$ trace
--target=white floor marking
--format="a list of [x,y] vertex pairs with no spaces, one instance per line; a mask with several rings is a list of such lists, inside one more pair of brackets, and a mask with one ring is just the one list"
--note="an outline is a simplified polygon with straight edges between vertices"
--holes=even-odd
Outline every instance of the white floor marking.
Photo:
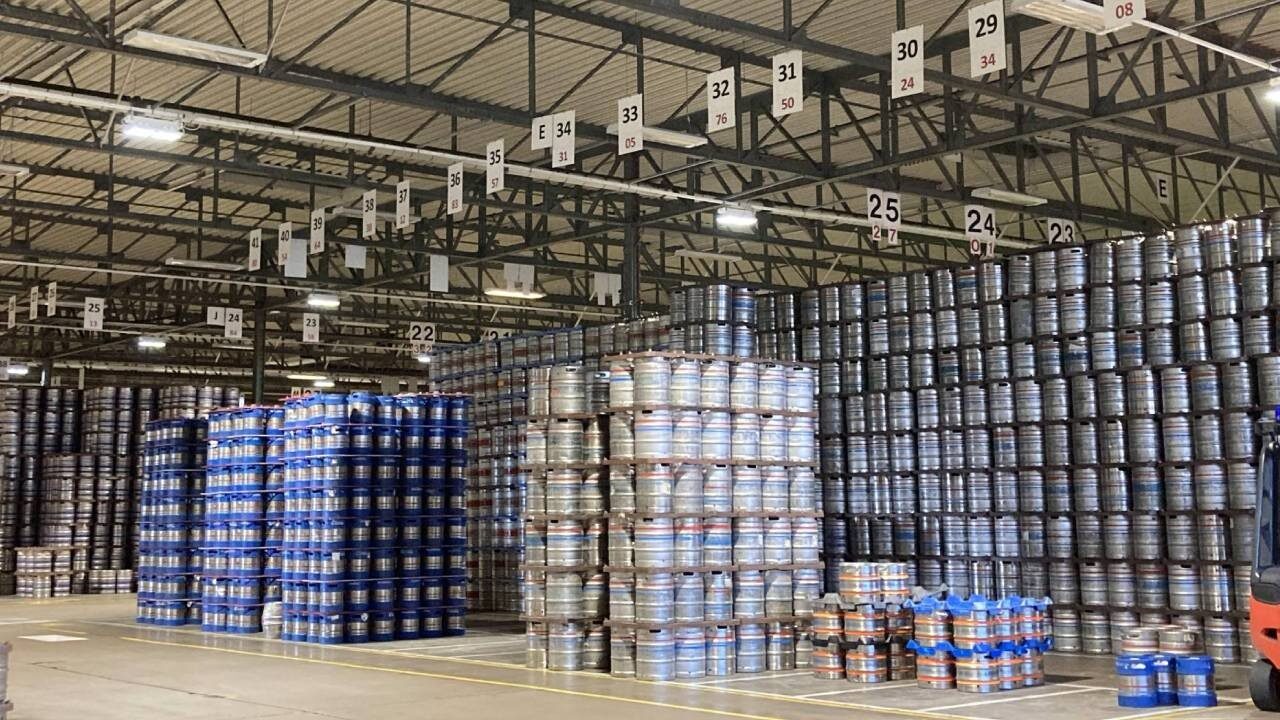
[[838,695],[852,693],[860,693],[888,689],[900,688],[907,685],[915,685],[915,680],[871,684],[864,687],[852,687],[840,690],[829,691],[793,696],[805,699]]
[[768,675],[757,673],[744,674],[739,676],[723,677],[718,677],[684,684],[695,685],[702,685],[706,684],[738,682],[753,680],[765,680],[806,675],[812,675],[812,671],[803,671],[777,675]]
[[1167,713],[1190,716],[1189,713],[1197,711],[1204,713],[1241,704],[1245,704],[1252,701],[1219,697],[1219,705],[1215,707],[1205,708],[1166,706],[1159,707],[1145,712],[1108,718],[1104,720],[1135,720],[1152,715]]
[[7,625],[12,625],[33,624],[45,622],[45,621],[36,620],[18,617],[16,618],[6,618],[0,619],[0,626]]
[[1022,695],[965,703],[939,706],[924,708],[923,712],[935,712],[969,707],[1020,701],[1090,692],[1098,692],[1096,688],[1076,688],[1068,690],[1048,693]]
[[522,648],[519,649],[481,653],[472,653],[456,655],[449,657],[464,658],[474,658],[509,655],[514,655],[518,654],[523,655],[526,651]]
[[19,636],[19,639],[30,640],[40,642],[54,643],[59,642],[83,641],[88,638],[67,635],[55,634],[43,634],[39,635]]
[[428,650],[435,651],[453,649],[466,649],[508,644],[520,644],[524,642],[524,636],[512,637],[503,640],[472,643],[437,645],[418,645],[407,647],[402,647],[386,648],[391,652],[407,652],[421,650]]

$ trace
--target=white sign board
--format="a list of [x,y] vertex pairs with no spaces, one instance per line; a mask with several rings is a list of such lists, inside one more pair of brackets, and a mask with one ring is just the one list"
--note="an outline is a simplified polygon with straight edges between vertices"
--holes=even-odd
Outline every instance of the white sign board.
[[7,325],[8,329],[13,329],[17,324],[17,300],[16,296],[11,296],[8,301],[7,314]]
[[324,209],[316,209],[311,212],[310,221],[310,235],[308,241],[308,251],[310,255],[322,254],[325,249],[325,237],[326,219]]
[[1156,194],[1161,203],[1167,206],[1172,205],[1173,196],[1172,183],[1171,178],[1164,176],[1158,176],[1156,179]]
[[867,187],[867,210],[868,218],[871,223],[872,241],[889,245],[900,245],[899,234],[901,223],[901,205],[899,193],[885,191],[875,188]]
[[361,237],[365,239],[375,238],[377,229],[377,189],[372,189],[367,191],[362,195],[361,210],[362,224]]
[[449,166],[447,170],[447,214],[455,215],[463,211],[463,162],[458,162]]
[[772,57],[773,73],[773,97],[772,116],[781,117],[802,111],[804,98],[803,85],[803,55],[801,50],[792,50]]
[[635,94],[617,100],[617,120],[618,134],[617,155],[624,155],[642,151],[644,146],[643,135],[643,94]]
[[449,292],[449,260],[448,256],[442,255],[431,255],[429,258],[429,290],[432,292]]
[[979,78],[989,73],[999,72],[1007,67],[1005,33],[1004,0],[992,0],[969,9],[968,14],[971,69],[971,77]]
[[367,262],[367,250],[364,246],[351,244],[346,244],[344,251],[344,263],[346,268],[350,270],[365,270]]
[[486,147],[486,193],[495,193],[505,190],[505,142],[502,138],[489,143]]
[[737,118],[735,84],[735,68],[731,66],[708,74],[706,82],[706,92],[708,119],[707,124],[708,133],[735,127]]
[[402,230],[408,228],[411,224],[410,220],[411,212],[411,184],[408,179],[404,179],[397,184],[396,189],[396,214],[395,229]]
[[47,316],[52,317],[56,315],[56,311],[58,288],[57,281],[48,283],[46,291],[46,312]]
[[544,115],[533,119],[531,127],[531,135],[530,137],[531,149],[535,150],[551,148],[552,143],[552,128],[554,117],[553,115]]
[[243,310],[238,308],[226,308],[224,318],[224,338],[229,339],[241,339],[243,336]]
[[292,224],[288,222],[283,222],[279,224],[277,234],[277,263],[282,271],[288,266],[292,247]]
[[571,166],[575,163],[576,129],[576,112],[571,110],[555,114],[553,118],[552,139],[552,168]]
[[249,247],[247,263],[247,267],[249,271],[256,271],[261,269],[262,239],[262,229],[255,229],[250,232],[249,239]]
[[434,323],[422,322],[415,321],[410,323],[407,338],[413,351],[416,352],[430,352],[436,340],[436,327]]
[[913,27],[900,30],[892,34],[891,97],[895,99],[911,96],[924,91],[924,29],[923,24]]
[[305,278],[307,273],[307,241],[302,238],[290,238],[289,243],[289,250],[284,272],[285,276],[291,278]]
[[38,286],[33,286],[29,292],[29,319],[32,323],[37,320],[39,316],[40,299],[40,295]]
[[302,341],[305,343],[318,343],[320,340],[320,315],[317,313],[304,313],[302,317],[303,322]]
[[981,205],[970,204],[966,206],[964,222],[965,235],[969,245],[970,254],[977,258],[987,259],[994,257],[996,240],[998,236],[998,228],[996,224],[994,210]]
[[1104,0],[1104,14],[1109,33],[1128,27],[1138,20],[1145,19],[1147,14],[1146,4],[1145,0]]
[[84,301],[83,330],[100,331],[104,329],[105,299],[100,297],[86,297]]
[[225,308],[216,306],[211,306],[206,308],[206,324],[213,326],[223,326],[225,322]]
[[1076,232],[1077,228],[1075,222],[1067,219],[1049,218],[1047,221],[1047,229],[1048,241],[1051,243],[1060,243],[1073,244],[1077,241]]

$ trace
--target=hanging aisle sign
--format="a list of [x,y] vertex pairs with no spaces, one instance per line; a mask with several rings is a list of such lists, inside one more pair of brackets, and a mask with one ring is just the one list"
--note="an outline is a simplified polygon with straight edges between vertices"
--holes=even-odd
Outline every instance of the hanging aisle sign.
[[7,309],[7,325],[8,329],[13,329],[17,324],[17,300],[16,296],[11,296],[9,299]]
[[576,127],[576,111],[571,110],[559,113],[553,116],[552,141],[552,167],[557,168],[575,165]]
[[279,224],[277,234],[277,263],[282,271],[288,266],[290,257],[292,238],[292,224],[288,222],[283,222]]
[[302,342],[306,343],[318,343],[320,340],[320,315],[317,313],[303,313],[303,322]]
[[971,204],[966,206],[964,223],[965,235],[968,242],[971,256],[982,259],[989,259],[995,257],[995,248],[998,235],[998,228],[995,221],[995,214],[993,210],[982,205]]
[[395,228],[402,231],[411,225],[410,219],[411,215],[410,211],[411,207],[411,183],[407,178],[399,182],[396,187],[396,217]]
[[326,223],[325,212],[322,208],[311,211],[310,220],[310,235],[308,241],[308,251],[310,255],[322,254],[325,249],[325,231]]
[[58,286],[56,281],[47,284],[46,297],[46,313],[48,317],[54,317],[56,313]]
[[899,234],[901,223],[901,206],[899,193],[867,187],[867,210],[868,218],[871,223],[871,234],[873,242],[882,243],[887,246],[900,245]]
[[[104,329],[105,299],[100,297],[86,297],[84,301],[83,329],[90,331],[100,331]],[[11,303],[11,315],[13,314]]]
[[224,338],[229,339],[241,339],[243,336],[243,310],[239,308],[225,308],[224,323]]
[[533,119],[531,129],[530,143],[533,150],[546,149],[550,148],[552,144],[552,136],[554,115],[544,115]]
[[1076,223],[1070,220],[1055,218],[1049,218],[1047,221],[1047,227],[1048,241],[1051,243],[1059,243],[1074,244],[1076,241]]
[[618,136],[617,155],[624,155],[642,151],[644,146],[643,135],[643,94],[637,94],[622,98],[617,101],[617,128]]
[[29,292],[29,321],[34,322],[39,318],[40,295],[38,286],[33,286]]
[[416,353],[430,352],[433,348],[436,338],[436,327],[434,323],[414,321],[410,323],[407,336],[412,351]]
[[980,78],[990,73],[1002,71],[1007,68],[1004,7],[1003,0],[993,0],[968,10],[971,71],[971,77]]
[[773,97],[772,116],[781,117],[802,111],[804,98],[803,85],[803,55],[801,50],[793,50],[773,56]]
[[362,228],[361,237],[365,239],[371,239],[376,237],[377,223],[377,189],[372,189],[365,192],[362,196],[361,212],[362,222]]
[[223,326],[225,322],[225,308],[218,306],[211,306],[206,308],[206,324],[213,326]]
[[923,24],[895,32],[892,36],[891,97],[895,99],[911,96],[923,92],[924,86],[924,29]]
[[449,292],[449,258],[445,255],[431,255],[429,258],[429,290],[432,292]]
[[447,202],[448,214],[455,215],[463,211],[463,162],[458,162],[449,166],[447,172]]
[[488,143],[486,150],[486,193],[492,194],[505,190],[505,142],[502,138]]
[[262,239],[262,229],[255,229],[250,232],[249,239],[249,250],[248,254],[247,267],[249,271],[257,271],[261,269]]
[[735,83],[735,68],[731,66],[708,74],[706,82],[707,109],[708,115],[707,129],[709,133],[736,127],[737,117]]

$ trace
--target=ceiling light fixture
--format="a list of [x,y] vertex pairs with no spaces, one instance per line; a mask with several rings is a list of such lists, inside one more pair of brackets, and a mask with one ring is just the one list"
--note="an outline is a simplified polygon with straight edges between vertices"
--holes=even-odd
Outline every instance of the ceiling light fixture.
[[1029,207],[1043,205],[1049,201],[1045,198],[1023,193],[987,187],[975,188],[971,193],[971,197],[978,199],[1014,205]]
[[327,376],[319,374],[299,373],[291,373],[286,376],[288,380],[303,381],[319,381],[327,379]]
[[1080,0],[1013,0],[1009,6],[1009,11],[1024,14],[1064,26],[1097,34],[1106,33],[1109,26],[1107,22],[1103,7]]
[[332,388],[336,385],[333,380],[326,378],[320,378],[312,381],[312,387],[319,389],[325,389]]
[[7,368],[8,375],[11,377],[22,377],[27,375],[30,369],[29,366],[20,364],[10,364]]
[[340,299],[336,296],[330,294],[316,293],[310,293],[305,300],[308,307],[323,309],[338,309],[341,305]]
[[173,55],[179,55],[242,68],[255,68],[265,63],[268,58],[266,54],[239,48],[158,33],[140,29],[136,29],[127,33],[123,39],[123,44],[130,47],[151,50]]
[[[697,148],[708,144],[708,139],[704,136],[679,132],[662,128],[642,126],[642,136],[645,141],[687,149]],[[607,126],[606,130],[607,134],[617,136],[617,124],[613,123]]]
[[164,264],[169,267],[174,267],[209,270],[232,272],[243,270],[243,265],[239,263],[204,260],[174,257],[169,257],[165,259]]
[[138,114],[130,114],[123,120],[121,131],[125,137],[137,140],[173,143],[180,140],[185,136],[182,121],[176,118],[171,119],[161,118]]
[[421,353],[415,356],[419,363],[429,364],[432,360],[432,357],[430,353]]
[[333,321],[336,325],[347,327],[380,330],[384,330],[389,328],[388,323],[381,323],[365,321],[337,319]]
[[163,337],[147,336],[139,336],[136,342],[138,349],[163,349],[167,346],[167,342]]
[[716,252],[683,248],[675,251],[675,256],[680,257],[713,261],[733,263],[742,262],[744,258],[734,255]]
[[30,175],[30,169],[25,166],[13,164],[0,164],[0,178],[12,178],[15,180],[20,180]]
[[491,297],[496,297],[512,299],[537,300],[546,297],[546,293],[535,290],[522,290],[511,288],[506,288],[493,287],[484,289],[484,294]]
[[1264,95],[1265,99],[1270,102],[1280,104],[1280,77],[1271,79],[1267,90]]
[[715,224],[719,227],[734,230],[754,229],[759,222],[756,213],[749,209],[730,206],[722,206],[715,211]]

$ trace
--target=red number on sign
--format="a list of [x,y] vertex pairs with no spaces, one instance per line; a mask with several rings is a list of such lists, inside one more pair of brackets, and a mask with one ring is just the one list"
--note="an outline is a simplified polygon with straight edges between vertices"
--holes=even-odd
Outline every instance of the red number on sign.
[[914,78],[912,77],[902,79],[901,84],[901,90],[906,91],[904,90],[914,89],[915,85]]
[[795,106],[795,98],[791,97],[782,98],[780,104],[783,109],[793,109]]
[[635,138],[628,137],[624,141],[624,147],[629,149],[636,147],[636,142]]
[[1134,7],[1132,2],[1125,2],[1127,3],[1122,3],[1116,6],[1115,14],[1118,19],[1121,19],[1134,16]]
[[715,117],[716,125],[726,125],[728,121],[726,113],[718,113]]
[[981,56],[980,65],[983,68],[991,67],[996,65],[996,57],[995,52]]

